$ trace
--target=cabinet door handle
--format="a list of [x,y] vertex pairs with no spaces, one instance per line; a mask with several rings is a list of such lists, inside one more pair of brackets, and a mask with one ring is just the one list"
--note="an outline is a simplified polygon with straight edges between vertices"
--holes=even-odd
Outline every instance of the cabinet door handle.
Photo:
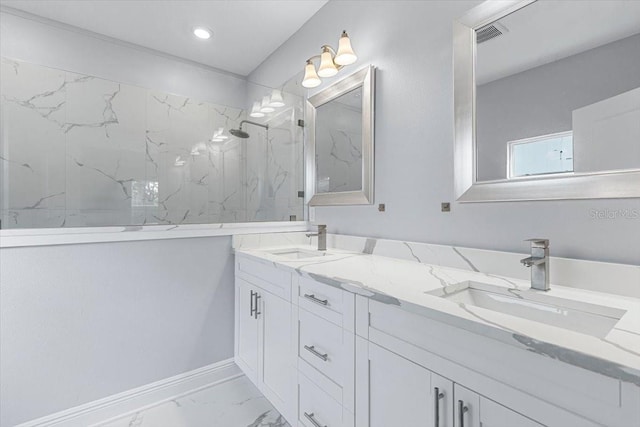
[[458,408],[459,426],[457,427],[464,427],[464,414],[468,411],[468,407],[463,404],[465,403],[461,400],[458,400]]
[[328,304],[328,300],[324,299],[324,300],[318,298],[313,294],[304,294],[304,297],[310,300],[315,303],[325,306],[329,305]]
[[314,417],[314,413],[310,413],[304,412],[304,416],[315,426],[313,427],[328,427],[325,425],[321,425]]
[[328,359],[328,354],[325,353],[325,354],[318,352],[315,348],[315,346],[310,346],[304,345],[304,349],[305,349],[311,353],[315,356],[321,359],[326,362]]
[[440,426],[439,417],[439,400],[443,398],[444,398],[444,393],[439,391],[439,387],[435,387],[434,390],[434,425],[435,427],[439,427]]
[[254,318],[257,319],[258,319],[258,315],[262,314],[261,313],[259,310],[259,300],[261,297],[258,292],[255,292],[255,301]]
[[255,308],[254,307],[254,298],[257,293],[252,290],[250,292],[250,317],[253,317],[254,315]]

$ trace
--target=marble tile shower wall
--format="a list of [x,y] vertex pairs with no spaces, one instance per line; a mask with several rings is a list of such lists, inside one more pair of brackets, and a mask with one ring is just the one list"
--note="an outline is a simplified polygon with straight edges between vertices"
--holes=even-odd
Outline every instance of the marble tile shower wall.
[[302,200],[296,196],[303,178],[297,165],[302,155],[302,142],[296,133],[293,120],[283,120],[266,133],[249,129],[250,139],[228,139],[219,143],[210,142],[215,130],[236,128],[245,117],[244,110],[214,104],[134,86],[18,61],[2,58],[1,71],[2,114],[0,148],[0,211],[2,228],[26,228],[207,223],[289,220],[290,214],[302,218]]

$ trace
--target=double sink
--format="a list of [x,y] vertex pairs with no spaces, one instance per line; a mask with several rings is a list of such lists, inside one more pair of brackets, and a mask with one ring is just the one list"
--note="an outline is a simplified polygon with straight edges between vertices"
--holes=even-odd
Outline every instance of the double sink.
[[[471,306],[524,319],[542,324],[548,325],[600,338],[605,338],[627,311],[615,308],[556,297],[537,290],[504,287],[475,281],[466,281],[446,286],[426,293],[453,302],[462,307]],[[285,260],[299,260],[323,257],[328,254],[324,251],[318,251],[293,248],[291,249],[281,249],[267,252]]]

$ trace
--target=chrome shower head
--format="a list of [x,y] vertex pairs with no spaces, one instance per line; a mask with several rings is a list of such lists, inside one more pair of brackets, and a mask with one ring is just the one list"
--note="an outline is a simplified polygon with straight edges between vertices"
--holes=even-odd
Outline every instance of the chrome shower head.
[[241,129],[231,129],[230,131],[229,129],[230,134],[236,137],[244,139],[248,138],[251,136],[249,134]]
[[244,123],[248,123],[257,126],[262,127],[268,130],[268,125],[266,125],[246,120],[241,120],[240,124],[238,129],[230,129],[229,132],[234,136],[239,138],[246,139],[250,137],[250,135],[242,129]]

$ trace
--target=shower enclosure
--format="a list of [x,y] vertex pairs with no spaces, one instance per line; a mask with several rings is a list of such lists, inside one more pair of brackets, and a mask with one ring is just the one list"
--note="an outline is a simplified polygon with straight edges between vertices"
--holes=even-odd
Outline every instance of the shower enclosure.
[[[302,116],[302,97],[294,80],[279,88],[286,104],[259,118],[250,118],[247,109],[223,105],[9,59],[1,58],[0,212],[1,228],[44,228],[170,224],[202,224],[303,219],[303,155],[302,128],[297,125]],[[247,83],[244,92],[239,94],[238,106],[251,105],[255,98],[271,93],[271,89]],[[249,119],[259,126],[243,125],[245,135],[236,136],[230,131],[241,129],[242,122]]]

